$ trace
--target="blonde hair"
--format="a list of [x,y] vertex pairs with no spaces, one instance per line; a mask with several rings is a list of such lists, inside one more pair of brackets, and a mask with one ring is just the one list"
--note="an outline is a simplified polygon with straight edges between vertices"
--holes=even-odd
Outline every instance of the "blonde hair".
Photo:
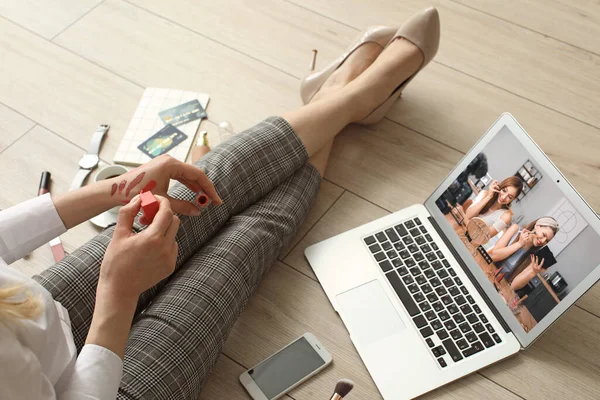
[[[39,298],[24,290],[24,285],[18,285],[14,286],[0,288],[0,321],[12,321],[22,319],[34,319],[42,312],[42,305]],[[15,296],[25,294],[24,299],[20,301],[15,300]]]

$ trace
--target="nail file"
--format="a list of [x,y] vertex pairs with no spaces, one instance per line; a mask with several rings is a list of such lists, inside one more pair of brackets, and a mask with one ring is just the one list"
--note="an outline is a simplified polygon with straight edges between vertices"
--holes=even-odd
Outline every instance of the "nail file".
[[60,262],[65,256],[65,252],[61,241],[59,237],[57,237],[49,242],[49,244],[51,248],[55,262]]

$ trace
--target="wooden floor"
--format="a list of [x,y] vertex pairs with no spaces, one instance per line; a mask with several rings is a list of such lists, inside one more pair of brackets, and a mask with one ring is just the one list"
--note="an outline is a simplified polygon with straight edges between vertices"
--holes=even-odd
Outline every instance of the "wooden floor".
[[[300,105],[298,88],[313,48],[319,49],[319,67],[338,56],[362,29],[375,24],[397,25],[418,10],[432,4],[439,8],[442,24],[442,41],[439,55],[408,88],[385,120],[373,128],[350,127],[338,137],[320,195],[293,248],[273,267],[235,327],[201,397],[205,399],[248,399],[237,380],[238,375],[307,330],[313,332],[333,354],[335,365],[290,393],[288,399],[328,399],[338,378],[348,377],[357,383],[351,399],[381,398],[303,255],[306,246],[414,203],[421,203],[502,111],[511,111],[596,210],[600,210],[600,3],[595,0],[370,0],[218,0],[4,0],[0,2],[0,187],[0,208],[5,208],[36,195],[41,170],[52,171],[54,193],[66,191],[96,124],[109,123],[112,127],[100,155],[109,164],[145,87],[168,87],[207,92],[212,96],[204,128],[216,132],[216,123],[227,119],[239,131],[267,117]],[[528,351],[424,396],[433,399],[591,399],[600,397],[600,287],[593,288]],[[53,263],[50,251],[43,247],[15,265],[30,275]],[[98,231],[87,222],[62,236],[67,251],[72,251]]]

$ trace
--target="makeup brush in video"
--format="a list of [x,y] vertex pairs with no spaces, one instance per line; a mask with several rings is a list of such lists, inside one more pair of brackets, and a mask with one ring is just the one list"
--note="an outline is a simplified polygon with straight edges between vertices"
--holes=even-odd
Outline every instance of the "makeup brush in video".
[[341,400],[346,397],[353,388],[354,387],[354,383],[348,379],[342,379],[337,382],[334,393],[331,398],[330,400]]

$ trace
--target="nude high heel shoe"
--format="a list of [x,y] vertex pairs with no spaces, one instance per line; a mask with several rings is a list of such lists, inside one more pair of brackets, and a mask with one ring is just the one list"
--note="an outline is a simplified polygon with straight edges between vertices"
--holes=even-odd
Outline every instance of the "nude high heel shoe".
[[[391,41],[397,29],[393,27],[377,26],[368,28],[348,50],[324,69],[318,72],[311,73],[302,80],[301,85],[300,92],[303,103],[306,104],[310,101],[333,72],[338,69],[347,58],[357,49],[362,45],[366,43],[373,42],[377,43],[383,48]],[[315,69],[317,50],[313,50],[313,57],[309,69],[311,72]]]
[[412,80],[434,57],[438,51],[440,38],[440,23],[438,11],[435,7],[430,7],[414,15],[407,21],[403,24],[390,41],[388,45],[398,38],[403,38],[409,41],[418,47],[423,54],[423,62],[420,68],[397,88],[388,99],[365,118],[357,122],[358,124],[367,125],[376,123],[383,119],[396,100],[400,97],[403,90]]

